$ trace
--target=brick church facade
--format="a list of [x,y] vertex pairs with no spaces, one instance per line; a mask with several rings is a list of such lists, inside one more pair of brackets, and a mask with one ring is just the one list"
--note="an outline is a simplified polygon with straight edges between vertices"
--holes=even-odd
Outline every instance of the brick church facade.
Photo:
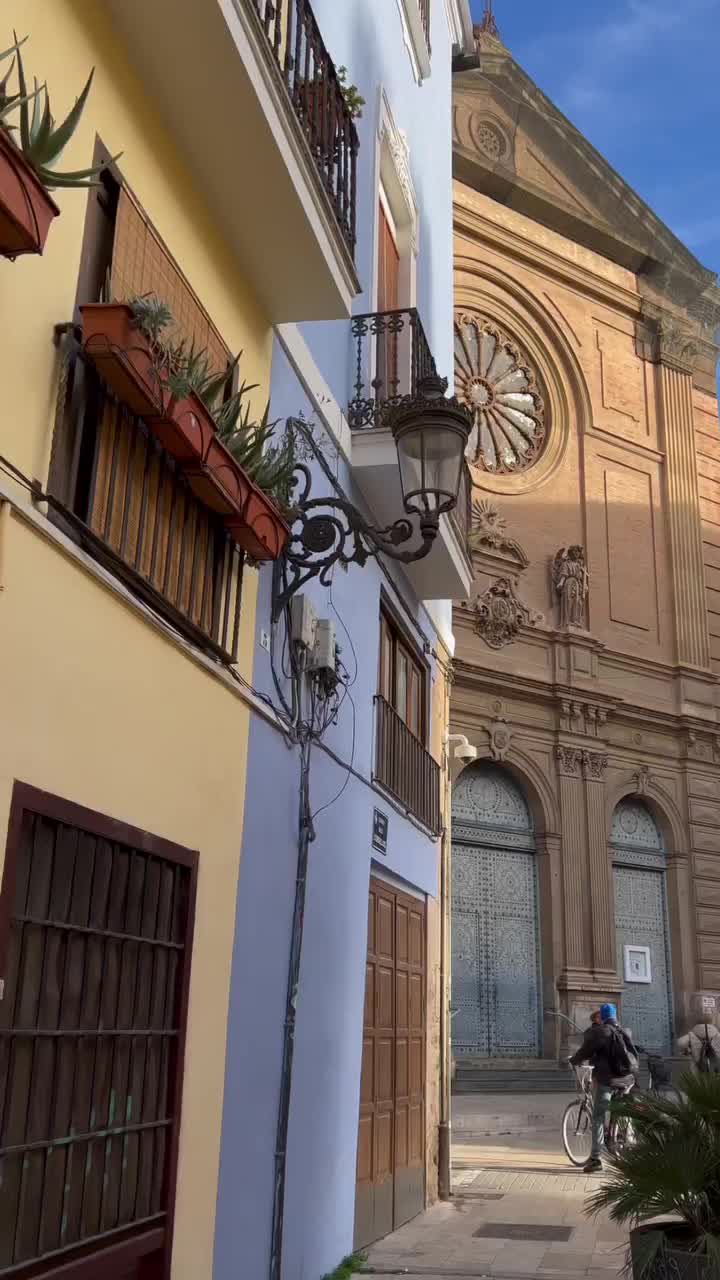
[[720,296],[715,279],[523,73],[488,20],[476,32],[476,53],[457,64],[454,75],[454,150],[456,391],[475,411],[471,457],[475,580],[472,598],[456,606],[452,731],[468,735],[479,762],[454,773],[452,858],[453,1039],[455,1056],[555,1058],[566,1046],[571,1022],[582,1026],[602,998],[617,1000],[638,1041],[668,1051],[689,1020],[720,1007],[720,904],[720,451],[716,375]]

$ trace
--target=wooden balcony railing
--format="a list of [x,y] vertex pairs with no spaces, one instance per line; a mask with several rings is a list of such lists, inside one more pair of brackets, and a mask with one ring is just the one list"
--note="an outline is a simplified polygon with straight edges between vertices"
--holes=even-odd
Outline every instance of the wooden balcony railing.
[[323,186],[333,206],[339,226],[350,253],[354,256],[356,240],[356,205],[358,134],[333,62],[325,46],[309,0],[248,0],[258,16],[309,145]]
[[351,331],[356,344],[354,396],[349,405],[349,422],[352,430],[387,426],[391,410],[406,397],[415,395],[418,382],[423,377],[437,372],[436,367],[417,308],[409,308],[361,315],[352,318]]
[[440,767],[394,709],[380,694],[375,697],[376,725],[376,752],[374,777],[404,808],[436,835],[441,829],[440,792]]
[[243,556],[226,531],[221,517],[206,507],[193,492],[185,476],[143,423],[115,398],[85,356],[73,332],[66,332],[61,339],[61,363],[49,483],[50,516],[65,532],[186,638],[225,663],[236,661],[240,620]]

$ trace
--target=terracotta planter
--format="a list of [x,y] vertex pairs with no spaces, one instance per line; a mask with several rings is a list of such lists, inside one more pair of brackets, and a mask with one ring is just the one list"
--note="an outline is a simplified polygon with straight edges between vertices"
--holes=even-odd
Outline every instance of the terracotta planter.
[[178,463],[195,493],[206,506],[223,516],[229,533],[236,543],[257,561],[277,559],[286,542],[290,530],[272,502],[251,480],[218,438],[214,419],[195,392],[180,400],[173,398],[162,385],[154,365],[149,342],[135,325],[132,310],[127,304],[91,304],[81,307],[85,351],[121,401],[142,418],[165,449]]
[[134,413],[148,420],[162,415],[167,399],[154,365],[149,341],[135,324],[132,308],[123,303],[89,304],[81,306],[84,349],[105,381],[121,401]]
[[0,126],[0,256],[11,258],[30,253],[42,254],[52,220],[61,212],[13,142],[5,129]]
[[692,1242],[689,1238],[688,1230],[681,1224],[669,1222],[643,1226],[630,1231],[630,1246],[633,1268],[633,1280],[646,1280],[647,1268],[644,1261],[643,1236],[660,1231],[665,1236],[666,1244],[664,1256],[658,1259],[651,1275],[658,1280],[711,1280],[716,1274],[714,1264],[706,1257],[690,1251]]
[[289,536],[289,527],[271,500],[247,477],[242,469],[238,468],[244,478],[247,489],[247,493],[240,517],[225,518],[226,526],[236,542],[249,556],[258,561],[276,560],[282,552]]
[[260,561],[277,559],[287,540],[289,529],[272,502],[252,481],[244,470],[218,438],[214,421],[203,403],[195,393],[191,393],[185,400],[169,402],[165,416],[161,419],[148,419],[148,424],[169,452],[178,460],[193,490],[204,504],[223,516],[226,527],[238,546],[254,559]]

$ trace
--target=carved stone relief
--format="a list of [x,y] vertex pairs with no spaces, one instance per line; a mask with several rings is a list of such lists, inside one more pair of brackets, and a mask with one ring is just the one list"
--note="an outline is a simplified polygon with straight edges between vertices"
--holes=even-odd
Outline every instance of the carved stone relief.
[[515,558],[523,570],[529,565],[529,560],[522,546],[507,534],[507,521],[494,504],[483,499],[473,502],[472,515],[472,529],[468,539],[472,549],[486,548]]
[[490,648],[499,649],[513,642],[517,637],[522,627],[535,625],[542,620],[542,615],[534,611],[517,596],[514,583],[510,578],[501,577],[491,584],[483,594],[478,597],[474,605],[476,633],[483,639]]
[[651,777],[650,768],[646,765],[642,765],[639,770],[635,773],[634,778],[636,786],[637,794],[642,795],[647,794],[649,784]]
[[583,751],[582,756],[582,761],[583,775],[587,781],[602,782],[608,762],[608,754],[588,751]]
[[552,568],[553,587],[558,597],[560,606],[560,626],[566,628],[571,627],[584,628],[589,579],[585,558],[584,549],[577,544],[566,548],[562,548],[556,553]]
[[512,733],[505,718],[498,716],[488,728],[490,753],[493,760],[500,762],[505,760],[512,744]]
[[560,726],[564,731],[578,733],[595,738],[603,736],[608,717],[607,709],[593,704],[585,703],[575,700],[563,699],[560,704]]
[[688,730],[686,738],[686,753],[688,758],[709,763],[714,763],[714,751],[712,742],[708,739],[700,736],[695,730]]
[[558,763],[558,771],[561,776],[572,777],[579,777],[580,773],[583,753],[580,749],[561,745],[556,746],[556,756]]

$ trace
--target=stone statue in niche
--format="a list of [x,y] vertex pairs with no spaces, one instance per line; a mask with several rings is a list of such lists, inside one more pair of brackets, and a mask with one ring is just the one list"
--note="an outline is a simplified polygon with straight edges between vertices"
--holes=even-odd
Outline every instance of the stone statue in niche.
[[588,592],[589,580],[583,547],[576,545],[558,550],[554,559],[552,569],[553,585],[560,602],[560,624],[564,627],[584,628],[585,622],[586,601]]

